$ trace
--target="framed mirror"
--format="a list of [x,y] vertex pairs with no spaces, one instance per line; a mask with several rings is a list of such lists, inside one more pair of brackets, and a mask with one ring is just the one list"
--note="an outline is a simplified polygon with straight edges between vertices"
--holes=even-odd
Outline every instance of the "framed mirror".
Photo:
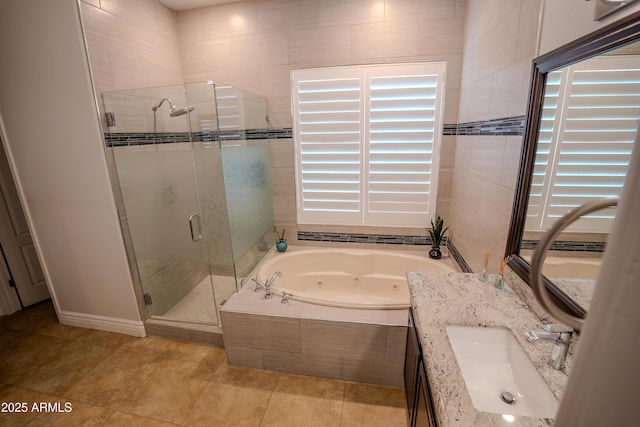
[[[509,258],[508,264],[520,278],[530,285],[530,260],[538,239],[565,212],[594,198],[617,196],[621,191],[640,116],[640,11],[542,56],[534,59],[520,164],[505,255]],[[611,209],[582,218],[571,228],[562,233],[553,245],[543,268],[545,285],[557,305],[574,316],[584,317],[589,305],[610,226],[616,211]]]

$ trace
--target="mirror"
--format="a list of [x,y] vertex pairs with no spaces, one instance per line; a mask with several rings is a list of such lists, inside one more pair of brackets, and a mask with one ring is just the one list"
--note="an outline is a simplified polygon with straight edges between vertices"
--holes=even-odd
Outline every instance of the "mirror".
[[[621,191],[640,116],[640,11],[534,60],[525,132],[506,252],[510,258],[509,265],[526,283],[530,283],[530,260],[539,238],[559,217],[572,208],[594,198],[617,196]],[[588,309],[615,209],[608,209],[583,217],[562,233],[553,245],[543,268],[545,284],[556,304],[574,316],[583,317]]]

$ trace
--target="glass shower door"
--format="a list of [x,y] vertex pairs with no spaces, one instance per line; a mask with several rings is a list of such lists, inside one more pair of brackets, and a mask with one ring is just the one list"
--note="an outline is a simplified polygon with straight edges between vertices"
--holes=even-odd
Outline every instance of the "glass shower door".
[[194,110],[188,111],[184,85],[115,92],[103,94],[106,112],[114,112],[115,124],[109,127],[107,149],[117,171],[116,197],[120,199],[120,208],[126,220],[123,225],[125,240],[135,258],[133,268],[143,292],[147,317],[218,325],[218,319],[206,238],[208,232],[203,217],[194,144],[191,140],[189,116]]

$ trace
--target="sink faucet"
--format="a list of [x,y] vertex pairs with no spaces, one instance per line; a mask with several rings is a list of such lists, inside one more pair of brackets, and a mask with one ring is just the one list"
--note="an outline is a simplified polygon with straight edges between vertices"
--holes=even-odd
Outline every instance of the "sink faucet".
[[280,271],[276,271],[272,276],[271,278],[266,280],[264,284],[264,286],[266,290],[265,299],[271,299],[272,297],[271,286],[277,277],[282,276],[282,274]]
[[543,331],[526,331],[525,334],[526,339],[530,342],[541,341],[552,341],[554,342],[548,362],[549,365],[555,369],[560,370],[564,370],[567,355],[572,336],[573,328],[560,324],[548,324],[542,325]]

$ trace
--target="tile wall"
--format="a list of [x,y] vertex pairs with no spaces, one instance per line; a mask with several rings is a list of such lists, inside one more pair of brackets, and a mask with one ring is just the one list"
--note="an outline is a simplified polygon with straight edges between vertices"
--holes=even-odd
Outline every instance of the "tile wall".
[[[291,69],[352,64],[430,60],[447,60],[447,75],[444,123],[448,124],[442,139],[441,168],[438,195],[438,212],[451,227],[451,240],[472,269],[477,269],[484,249],[492,250],[492,272],[504,251],[521,144],[522,135],[507,132],[497,135],[483,133],[482,126],[503,119],[520,119],[525,113],[531,61],[535,57],[540,0],[497,1],[461,0],[265,0],[234,3],[174,13],[152,0],[136,2],[86,0],[83,9],[92,65],[98,91],[170,84],[180,81],[195,82],[212,79],[267,97],[269,105],[270,127],[291,128],[289,73]],[[281,138],[270,141],[272,167],[275,220],[278,228],[286,228],[289,242],[296,243],[297,231],[424,236],[427,228],[350,227],[297,225],[296,216],[293,140]]]
[[[525,115],[532,59],[536,56],[536,44],[539,18],[540,0],[522,0],[505,2],[472,0],[468,3],[458,124],[468,125],[479,122],[487,124],[503,118],[516,119]],[[482,126],[475,126],[480,131],[467,134],[459,131],[456,137],[450,211],[451,239],[472,270],[477,271],[481,266],[484,249],[491,251],[489,271],[497,272],[499,260],[504,254],[509,225],[522,139],[521,133],[482,132]],[[467,126],[458,125],[458,130]]]
[[[178,13],[178,27],[184,75],[186,82],[204,81],[211,78],[268,98],[270,127],[288,128],[292,126],[289,79],[291,69],[340,65],[431,60],[447,60],[447,72],[444,123],[457,123],[459,88],[462,65],[462,47],[466,1],[454,0],[351,0],[347,1],[325,0],[264,0],[228,4]],[[293,144],[291,139],[271,140],[271,153],[275,220],[278,228],[286,228],[288,241],[295,244],[298,230],[307,231],[425,236],[427,227],[416,229],[381,227],[299,226],[296,219],[295,178]],[[455,147],[455,136],[443,136],[442,144],[440,181],[438,191],[438,214],[448,219]]]
[[177,84],[184,82],[179,50],[177,18],[174,12],[155,0],[81,0],[81,10],[89,52],[89,56],[95,88],[98,97],[105,91],[119,90]]
[[[97,94],[106,91],[204,81],[213,79],[268,98],[271,128],[291,128],[289,72],[295,68],[372,63],[417,61],[423,60],[448,61],[444,123],[457,123],[466,0],[399,0],[395,1],[365,0],[272,0],[250,1],[203,8],[175,13],[154,0],[141,0],[134,3],[121,0],[82,0],[82,10]],[[286,228],[290,243],[297,236],[293,143],[291,139],[279,138],[271,144],[275,220],[279,228]],[[438,214],[448,219],[456,138],[449,135],[443,137],[438,195]],[[323,231],[379,234],[426,235],[426,226],[421,229],[348,227],[321,227]],[[313,231],[317,228],[306,226],[304,230]]]
[[366,310],[339,308],[306,303],[294,300],[282,305],[275,296],[268,305],[262,296],[245,287],[221,308],[220,315],[224,330],[224,341],[230,365],[379,384],[403,386],[404,348],[407,330],[407,310]]
[[269,98],[271,127],[291,127],[289,73],[291,69],[328,66],[424,60],[448,60],[446,123],[457,119],[457,102],[461,68],[462,41],[466,1],[446,0],[401,0],[397,1],[359,0],[340,1],[332,0],[264,0],[228,4],[178,12],[178,28],[185,81],[192,82],[214,79]]

